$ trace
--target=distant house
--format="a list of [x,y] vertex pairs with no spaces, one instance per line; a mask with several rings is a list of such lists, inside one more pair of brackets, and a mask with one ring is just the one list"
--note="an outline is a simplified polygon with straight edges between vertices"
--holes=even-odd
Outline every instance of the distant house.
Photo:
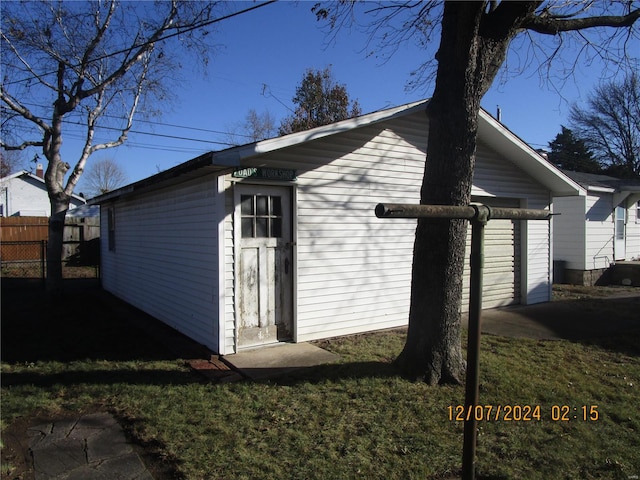
[[554,212],[560,214],[554,217],[553,236],[554,261],[563,274],[565,282],[583,285],[593,285],[607,281],[603,277],[611,265],[620,261],[636,259],[640,258],[640,181],[626,180],[600,175],[568,171],[563,172],[582,186],[587,192],[587,196],[554,198]]
[[[89,201],[101,206],[101,267],[103,288],[221,354],[233,354],[240,349],[285,341],[297,342],[407,325],[415,220],[380,220],[373,215],[376,203],[418,203],[426,153],[428,125],[425,100],[301,132],[204,155],[153,176]],[[553,196],[584,194],[584,190],[483,110],[479,118],[479,138],[472,192],[473,201],[498,206],[550,209]],[[551,292],[551,229],[549,221],[490,220],[485,238],[484,307],[549,301]]]
[[[51,212],[50,202],[43,176],[42,164],[37,166],[36,175],[23,170],[0,179],[0,216],[5,217],[15,216],[44,217],[49,217]],[[70,208],[74,208],[86,203],[85,199],[77,195],[73,195],[70,204]]]

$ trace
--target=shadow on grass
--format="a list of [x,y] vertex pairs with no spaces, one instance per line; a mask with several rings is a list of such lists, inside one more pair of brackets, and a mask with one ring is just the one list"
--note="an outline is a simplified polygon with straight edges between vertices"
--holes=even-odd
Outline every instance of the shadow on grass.
[[193,384],[198,382],[200,378],[191,373],[187,373],[183,371],[158,369],[132,370],[123,370],[105,369],[103,370],[75,371],[67,371],[60,373],[47,374],[26,372],[14,373],[3,373],[3,386],[37,385],[43,387],[48,387],[56,385],[111,385],[116,384],[139,385],[161,385],[172,386]]
[[[101,289],[96,279],[79,279],[65,282],[65,298],[55,302],[47,301],[40,281],[2,281],[2,361],[10,364],[23,365],[38,362],[55,361],[65,363],[91,361],[141,362],[188,359],[207,359],[212,354],[209,350],[168,326]],[[83,384],[184,385],[207,380],[203,377],[184,371],[116,368],[93,370],[90,365],[86,370],[68,370],[51,374],[33,373],[21,369],[20,373],[3,373],[3,384],[7,386],[35,384],[42,386]],[[385,377],[397,376],[397,372],[389,362],[361,362],[296,369],[277,376],[277,383],[288,384],[307,382],[335,381],[346,378]]]
[[97,279],[83,279],[65,280],[64,298],[53,301],[47,299],[40,281],[21,281],[17,279],[2,279],[2,361],[10,363],[27,363],[41,361],[108,360],[119,361],[136,360],[140,361],[203,358],[209,353],[207,349],[153,318],[121,301],[102,289]]
[[[80,360],[141,361],[192,359],[206,359],[212,352],[180,333],[101,289],[97,279],[65,280],[65,296],[60,302],[47,301],[40,281],[21,281],[17,279],[2,279],[2,361],[9,363],[21,364],[42,361],[70,362]],[[640,356],[640,327],[637,313],[640,309],[640,297],[629,298],[564,300],[551,303],[505,309],[493,321],[499,335],[501,327],[505,336],[526,336],[527,328],[542,328],[554,333],[557,337],[600,347],[611,351]],[[398,376],[398,372],[389,361],[337,364],[309,368],[299,368],[278,377],[278,383],[327,380],[332,381],[345,378],[384,377]],[[105,372],[70,372],[57,378],[46,379],[39,377],[41,381],[56,383],[60,381],[100,383],[110,382],[155,383],[166,384],[190,382],[194,379],[180,379],[181,372]],[[23,383],[30,380],[27,376],[13,378],[6,374],[3,381]]]
[[525,306],[518,305],[487,310],[483,311],[483,333],[508,337],[557,340],[563,340],[597,346],[613,352],[637,356],[640,352],[640,289],[638,295],[619,298],[587,298],[564,300]]

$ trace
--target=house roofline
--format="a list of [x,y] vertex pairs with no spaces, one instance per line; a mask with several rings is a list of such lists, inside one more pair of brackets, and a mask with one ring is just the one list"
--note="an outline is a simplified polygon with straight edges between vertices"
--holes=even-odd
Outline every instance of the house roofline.
[[[39,182],[43,184],[46,190],[46,183],[44,179],[32,173],[25,170],[22,170],[7,176],[0,179],[2,181],[10,180],[15,178],[26,177]],[[71,197],[86,204],[88,200],[76,194],[72,194]]]
[[399,116],[408,114],[425,108],[429,100],[422,100],[392,108],[378,111],[334,123],[295,133],[238,146],[215,152],[209,152],[167,170],[146,178],[142,180],[88,200],[88,204],[99,204],[115,200],[121,196],[150,190],[163,186],[187,180],[194,177],[193,171],[205,168],[212,173],[222,174],[230,172],[243,166],[242,161],[264,154],[357,128],[373,124]]
[[548,161],[528,144],[482,108],[479,115],[478,134],[482,134],[482,139],[515,165],[551,190],[553,196],[586,196],[586,190],[578,183]]
[[422,100],[395,107],[377,111],[364,115],[317,127],[307,130],[265,140],[229,149],[214,153],[214,162],[223,165],[239,165],[240,161],[249,158],[322,138],[394,118],[398,116],[403,116],[421,110],[425,110],[429,100]]
[[[151,190],[200,176],[194,172],[202,170],[211,173],[224,174],[247,165],[244,162],[254,157],[362,127],[421,111],[425,111],[429,100],[422,100],[399,106],[374,112],[316,128],[204,154],[170,169],[159,173],[137,182],[88,200],[88,204],[98,204],[112,201],[122,196]],[[538,153],[482,108],[479,115],[479,132],[485,136],[484,141],[494,148],[506,158],[546,187],[556,196],[586,195],[585,190],[581,186],[548,162]]]

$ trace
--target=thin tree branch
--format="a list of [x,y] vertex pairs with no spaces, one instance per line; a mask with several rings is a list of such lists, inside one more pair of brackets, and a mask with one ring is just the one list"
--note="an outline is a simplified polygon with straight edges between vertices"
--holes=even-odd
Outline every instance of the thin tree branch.
[[43,141],[26,141],[18,145],[9,145],[0,140],[0,147],[4,149],[9,151],[16,150],[23,150],[29,147],[41,147],[44,145]]
[[46,81],[45,81],[44,77],[36,72],[27,61],[19,52],[9,37],[5,36],[4,32],[0,31],[2,38],[8,45],[13,53],[18,59],[25,67],[28,72],[43,85],[55,91],[56,87],[52,84]]
[[25,119],[34,123],[44,131],[50,131],[51,127],[39,117],[35,115],[28,109],[7,93],[2,85],[0,85],[0,98],[10,109],[18,114]]

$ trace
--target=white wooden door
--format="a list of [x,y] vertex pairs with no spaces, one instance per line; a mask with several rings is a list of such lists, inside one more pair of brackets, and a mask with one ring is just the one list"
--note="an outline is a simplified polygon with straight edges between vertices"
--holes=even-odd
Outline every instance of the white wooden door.
[[626,244],[625,233],[626,209],[622,206],[616,206],[614,214],[614,260],[624,260],[626,257]]
[[287,187],[244,185],[236,185],[235,199],[236,203],[235,214],[238,255],[236,285],[238,344],[240,348],[288,340],[292,339],[292,288],[293,268],[292,261],[291,194]]

